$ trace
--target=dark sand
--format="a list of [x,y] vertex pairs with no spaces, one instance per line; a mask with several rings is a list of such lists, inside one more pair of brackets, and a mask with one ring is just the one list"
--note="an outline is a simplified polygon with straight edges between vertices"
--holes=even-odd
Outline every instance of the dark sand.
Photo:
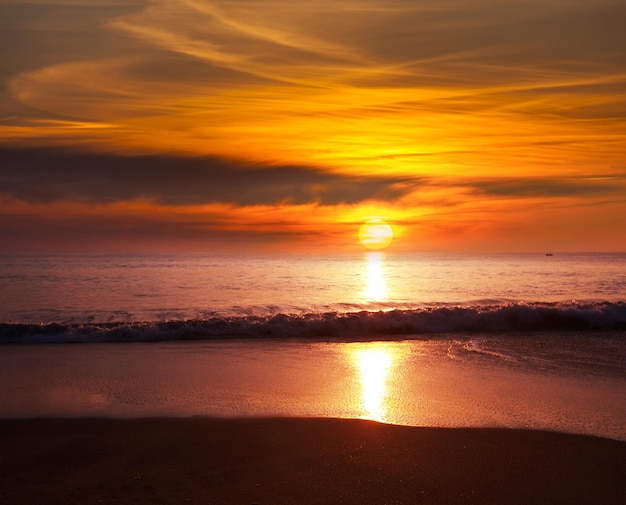
[[322,419],[247,419],[227,420],[194,418],[190,419],[103,420],[0,420],[0,504],[17,504],[239,504],[357,504],[361,505],[404,504],[626,504],[626,442],[545,432],[496,429],[441,429],[392,426],[363,421]]

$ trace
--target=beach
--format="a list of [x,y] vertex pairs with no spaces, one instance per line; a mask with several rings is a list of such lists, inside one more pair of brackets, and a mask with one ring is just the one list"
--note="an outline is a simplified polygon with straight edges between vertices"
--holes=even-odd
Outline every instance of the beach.
[[41,419],[0,421],[0,497],[3,504],[180,504],[445,504],[622,504],[626,493],[626,442],[601,438],[531,430],[422,428],[389,425],[363,420],[307,418],[231,419],[191,418],[183,419]]
[[626,505],[626,73],[624,64],[626,0],[522,1],[361,0],[298,2],[283,0],[0,0],[0,135],[0,505],[578,505]]
[[[301,258],[182,256],[6,257],[1,280],[7,294],[0,319],[0,505],[178,504],[297,505],[318,504],[494,504],[619,504],[626,498],[626,374],[626,306],[623,299],[624,255],[567,256],[546,264],[544,256],[437,257],[389,256]],[[572,298],[590,292],[599,299]]]

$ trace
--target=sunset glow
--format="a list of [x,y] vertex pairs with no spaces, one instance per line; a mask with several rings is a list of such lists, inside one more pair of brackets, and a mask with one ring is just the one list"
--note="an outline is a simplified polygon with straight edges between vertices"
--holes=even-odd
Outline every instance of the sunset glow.
[[359,230],[359,240],[363,246],[369,249],[377,250],[387,248],[393,239],[393,230],[386,222],[381,219],[371,219],[362,224]]
[[[626,16],[625,3],[615,0],[581,0],[574,3],[530,0],[500,4],[490,2],[370,0],[300,3],[279,0],[136,0],[6,1],[0,7],[0,43],[11,48],[0,64],[0,204],[2,251],[79,250],[162,251],[266,250],[355,252],[363,249],[353,234],[371,216],[383,216],[393,227],[394,251],[465,251],[626,250],[626,75],[623,62],[626,36],[619,21]],[[369,237],[360,243],[377,248],[378,239]]]
[[384,274],[384,254],[380,252],[369,252],[366,257],[367,267],[366,286],[362,294],[365,301],[384,301],[387,297],[387,287]]

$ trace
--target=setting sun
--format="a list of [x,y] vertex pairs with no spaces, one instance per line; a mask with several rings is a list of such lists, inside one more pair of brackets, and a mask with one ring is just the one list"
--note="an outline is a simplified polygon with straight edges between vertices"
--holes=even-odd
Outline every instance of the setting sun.
[[393,230],[383,219],[370,219],[361,226],[359,230],[359,241],[365,248],[376,250],[387,248],[393,239]]

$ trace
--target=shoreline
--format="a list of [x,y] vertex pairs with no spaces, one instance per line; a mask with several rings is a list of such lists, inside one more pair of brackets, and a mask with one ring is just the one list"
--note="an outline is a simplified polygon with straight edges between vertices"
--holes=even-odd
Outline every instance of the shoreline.
[[531,430],[491,428],[434,428],[391,425],[362,420],[323,418],[220,418],[214,417],[121,419],[95,418],[53,419],[0,419],[0,501],[9,504],[94,504],[98,503],[167,504],[181,503],[228,504],[437,504],[557,504],[622,504],[626,493],[626,442],[590,436]]

